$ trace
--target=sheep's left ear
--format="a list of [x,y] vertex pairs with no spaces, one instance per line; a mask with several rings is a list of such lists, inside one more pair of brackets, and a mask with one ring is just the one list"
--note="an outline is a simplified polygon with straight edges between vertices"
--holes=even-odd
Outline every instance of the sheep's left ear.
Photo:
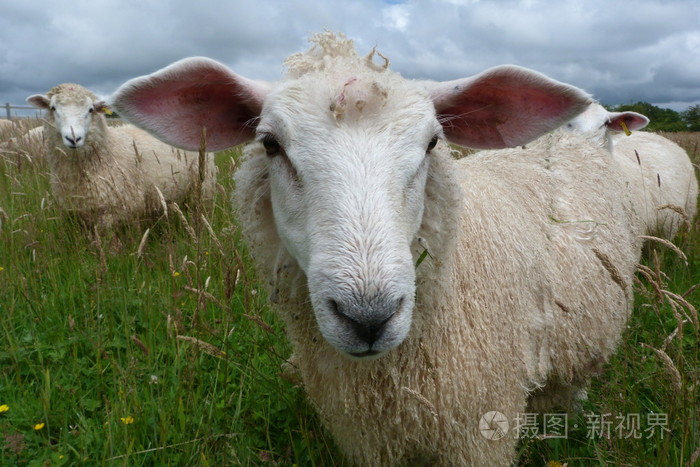
[[628,111],[623,112],[609,112],[609,119],[607,126],[610,130],[617,131],[625,131],[624,125],[630,131],[635,131],[643,128],[649,124],[650,120],[645,116],[636,112]]
[[45,95],[40,94],[36,94],[30,96],[26,98],[26,102],[38,108],[43,109],[48,109],[50,105],[50,99]]
[[433,100],[438,118],[449,141],[464,146],[480,149],[492,149],[522,145],[558,127],[583,111],[591,101],[590,96],[578,88],[559,82],[539,73],[520,67],[510,65],[492,68],[474,77],[445,82],[426,84]]

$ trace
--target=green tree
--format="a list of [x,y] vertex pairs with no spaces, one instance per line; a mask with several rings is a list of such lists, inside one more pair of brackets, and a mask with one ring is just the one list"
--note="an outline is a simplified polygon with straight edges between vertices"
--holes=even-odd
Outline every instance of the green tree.
[[687,131],[700,131],[700,105],[695,105],[690,107],[684,111],[680,115],[682,120],[685,124],[687,128]]

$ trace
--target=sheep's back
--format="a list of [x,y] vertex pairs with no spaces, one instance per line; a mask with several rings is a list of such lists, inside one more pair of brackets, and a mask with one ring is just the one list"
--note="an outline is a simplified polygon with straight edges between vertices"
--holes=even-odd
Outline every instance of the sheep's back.
[[614,154],[626,159],[625,165],[632,183],[641,185],[640,209],[647,215],[647,233],[661,235],[670,239],[674,237],[682,222],[682,217],[671,209],[658,210],[659,206],[670,205],[677,206],[683,209],[691,220],[697,211],[698,184],[693,165],[685,150],[665,137],[650,132],[636,132],[629,136],[621,135],[614,138]]
[[[131,125],[125,125],[111,128],[114,140],[118,142],[119,147],[118,151],[124,158],[137,166],[148,186],[157,186],[167,201],[180,201],[193,190],[198,176],[199,157],[198,153],[176,148],[155,138],[143,130]],[[205,158],[206,163],[204,193],[206,197],[211,197],[216,180],[217,171],[214,163],[213,154],[208,153]]]
[[[492,265],[494,272],[487,273],[492,284],[482,286],[488,290],[505,290],[500,294],[507,296],[512,289],[514,307],[479,307],[489,313],[481,318],[495,320],[518,334],[507,337],[523,351],[526,377],[523,382],[532,389],[556,379],[572,385],[580,378],[586,379],[590,362],[604,362],[614,350],[630,309],[632,276],[639,253],[639,222],[624,183],[616,173],[618,169],[606,152],[579,137],[555,134],[544,137],[525,148],[481,152],[464,161],[464,183],[467,206],[464,212],[464,225],[469,226],[475,216],[481,223],[478,230],[462,237],[460,253],[465,259],[456,269],[474,269],[473,263],[481,263],[483,271]],[[466,276],[462,290],[469,290],[462,303],[474,303],[473,280]],[[489,212],[471,215],[487,205]],[[497,325],[492,332],[504,333]],[[499,219],[484,224],[484,219]],[[478,269],[470,274],[477,277]]]

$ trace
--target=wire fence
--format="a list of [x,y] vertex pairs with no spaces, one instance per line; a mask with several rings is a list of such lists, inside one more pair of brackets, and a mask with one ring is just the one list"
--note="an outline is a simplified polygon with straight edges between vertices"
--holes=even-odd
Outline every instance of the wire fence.
[[21,118],[42,118],[44,115],[44,111],[35,107],[31,106],[18,106],[7,103],[2,107],[4,110],[4,115],[0,115],[0,118],[4,118],[10,120]]

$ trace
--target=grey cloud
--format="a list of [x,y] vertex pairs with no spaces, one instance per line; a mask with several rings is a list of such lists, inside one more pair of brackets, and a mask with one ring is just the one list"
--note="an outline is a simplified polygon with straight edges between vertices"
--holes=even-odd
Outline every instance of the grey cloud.
[[105,96],[129,78],[151,72],[181,58],[194,55],[206,55],[230,66],[237,72],[257,79],[274,80],[280,76],[285,56],[308,47],[306,37],[325,28],[344,32],[355,40],[361,54],[375,46],[391,59],[392,67],[408,77],[443,80],[472,75],[497,64],[512,63],[531,68],[586,89],[603,102],[613,104],[641,100],[654,103],[671,102],[677,108],[700,101],[700,4],[695,0],[641,0],[636,2],[527,0],[483,1],[476,0],[332,1],[293,0],[289,2],[253,1],[154,1],[28,0],[3,3],[0,21],[0,103],[22,104],[27,95],[45,91],[59,82],[76,81]]

